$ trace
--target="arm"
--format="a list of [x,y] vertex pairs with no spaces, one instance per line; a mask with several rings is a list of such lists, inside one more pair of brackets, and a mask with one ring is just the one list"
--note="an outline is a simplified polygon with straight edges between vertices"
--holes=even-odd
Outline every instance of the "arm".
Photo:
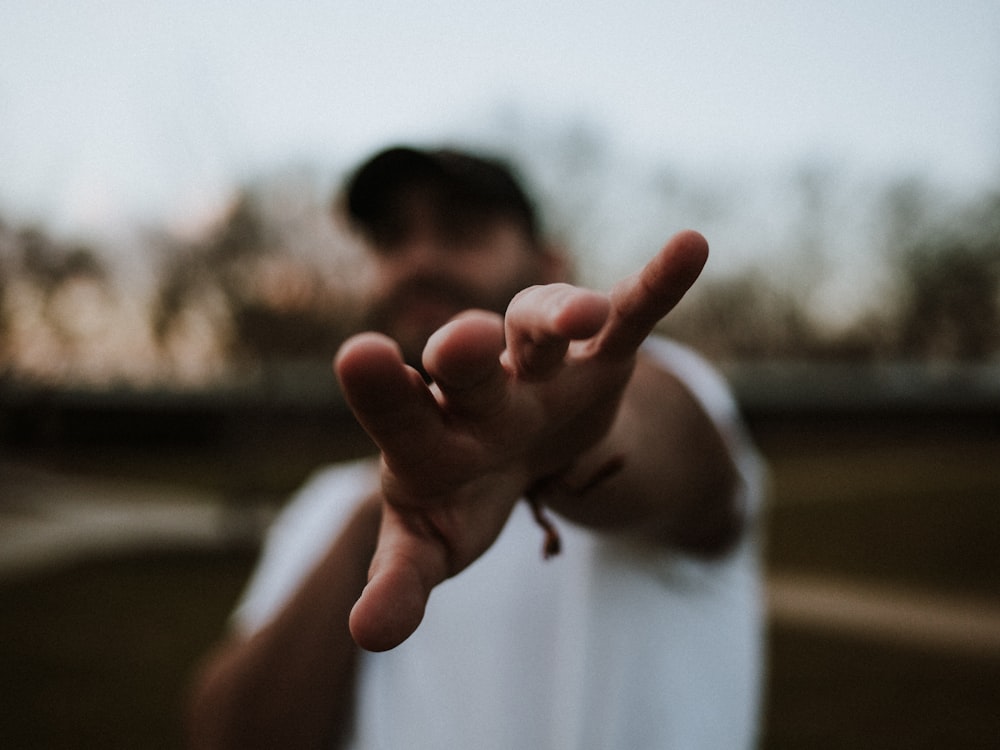
[[195,748],[283,748],[328,746],[331,739],[340,735],[350,714],[357,648],[347,628],[347,617],[364,584],[378,529],[381,499],[376,496],[360,503],[333,545],[282,611],[267,626],[247,637],[235,634],[209,658],[196,682],[189,715],[190,745]]
[[655,325],[674,307],[697,277],[707,257],[707,246],[699,234],[677,234],[643,270],[603,295],[562,284],[526,289],[512,302],[504,319],[486,312],[469,312],[443,327],[429,340],[422,359],[434,383],[428,387],[418,373],[405,365],[396,346],[378,334],[362,334],[343,346],[335,365],[349,405],[383,452],[383,520],[367,586],[351,614],[351,632],[360,645],[375,651],[394,647],[417,628],[433,586],[464,569],[495,541],[518,497],[548,478],[560,476],[565,487],[593,475],[611,458],[622,457],[623,469],[587,493],[544,492],[545,500],[573,520],[710,552],[721,550],[738,525],[731,502],[735,473],[714,427],[678,382],[640,358],[636,351]]
[[572,521],[592,528],[628,532],[697,556],[714,557],[726,553],[739,538],[746,522],[736,496],[737,473],[729,452],[713,422],[679,379],[646,357],[640,356],[614,421],[606,436],[556,477],[541,480],[533,497]]

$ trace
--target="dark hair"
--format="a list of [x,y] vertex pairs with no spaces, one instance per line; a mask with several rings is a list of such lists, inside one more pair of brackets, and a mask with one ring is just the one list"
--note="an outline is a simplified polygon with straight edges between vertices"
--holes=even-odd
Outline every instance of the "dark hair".
[[399,146],[382,151],[361,165],[349,179],[345,187],[345,205],[348,219],[377,244],[390,244],[403,240],[412,229],[414,201],[427,208],[436,230],[450,236],[475,233],[496,220],[509,220],[520,228],[533,245],[539,242],[539,227],[535,210],[510,166],[501,160],[450,149],[428,150]]

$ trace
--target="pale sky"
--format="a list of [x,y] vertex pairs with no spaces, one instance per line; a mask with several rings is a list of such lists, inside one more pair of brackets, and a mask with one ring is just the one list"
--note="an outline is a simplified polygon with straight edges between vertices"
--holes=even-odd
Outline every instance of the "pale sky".
[[787,0],[571,0],[511,0],[489,3],[466,0],[336,0],[300,2],[285,0],[3,0],[0,4],[0,217],[43,220],[56,228],[94,230],[122,220],[171,221],[209,206],[236,181],[293,161],[340,169],[390,141],[448,139],[489,129],[506,109],[538,122],[583,121],[603,132],[629,158],[698,170],[772,170],[815,158],[878,174],[912,173],[965,190],[1000,181],[1000,3],[995,0],[846,0],[822,2]]

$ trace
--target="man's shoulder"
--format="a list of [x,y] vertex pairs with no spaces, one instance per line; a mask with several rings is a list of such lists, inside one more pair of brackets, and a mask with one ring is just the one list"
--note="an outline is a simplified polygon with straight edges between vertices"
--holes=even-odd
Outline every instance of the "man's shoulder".
[[378,461],[372,457],[365,457],[321,466],[317,468],[310,474],[301,487],[298,494],[313,492],[322,492],[329,489],[354,485],[369,486],[378,475]]
[[731,388],[719,369],[702,355],[686,345],[664,337],[655,335],[650,337],[643,343],[641,351],[661,367],[675,376],[702,405],[715,421],[728,421],[735,418],[738,410]]
[[378,462],[371,457],[322,466],[314,470],[287,502],[278,518],[279,526],[310,526],[320,518],[339,518],[343,513],[374,490],[378,482]]

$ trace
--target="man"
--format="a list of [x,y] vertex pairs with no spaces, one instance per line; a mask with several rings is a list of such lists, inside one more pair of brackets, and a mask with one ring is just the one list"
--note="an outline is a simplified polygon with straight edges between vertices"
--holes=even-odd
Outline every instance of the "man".
[[497,162],[458,152],[394,148],[369,159],[347,183],[340,211],[369,246],[374,267],[373,332],[359,334],[343,345],[334,365],[347,401],[382,453],[380,458],[320,472],[293,501],[270,534],[259,569],[234,616],[234,633],[206,666],[195,695],[191,726],[195,744],[203,747],[502,748],[733,748],[753,746],[759,702],[761,627],[753,518],[759,501],[761,468],[722,380],[689,350],[648,335],[693,283],[708,256],[705,241],[692,231],[679,234],[641,271],[604,295],[566,284],[563,259],[543,243],[533,209],[507,168]]

